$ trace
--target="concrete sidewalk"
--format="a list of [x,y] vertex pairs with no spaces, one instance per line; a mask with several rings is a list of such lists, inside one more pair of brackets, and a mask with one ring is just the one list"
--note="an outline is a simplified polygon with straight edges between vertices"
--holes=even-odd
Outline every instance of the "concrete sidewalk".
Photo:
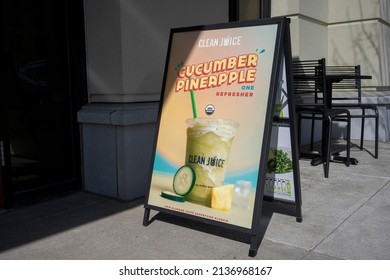
[[[248,257],[249,245],[247,236],[188,220],[166,215],[152,211],[153,222],[147,227],[142,226],[143,214],[143,199],[130,202],[125,202],[83,192],[76,192],[58,198],[0,213],[0,259],[205,259],[253,259]],[[322,166],[311,167],[309,161],[300,160],[303,206],[303,223],[297,223],[295,217],[279,214],[273,211],[273,205],[267,202],[263,211],[264,236],[255,259],[367,259],[390,259],[390,143],[380,143],[379,159],[374,159],[369,153],[354,148],[351,155],[359,159],[359,165],[347,167],[339,163],[330,163],[330,178],[324,178]],[[369,149],[373,150],[373,142],[367,142]]]

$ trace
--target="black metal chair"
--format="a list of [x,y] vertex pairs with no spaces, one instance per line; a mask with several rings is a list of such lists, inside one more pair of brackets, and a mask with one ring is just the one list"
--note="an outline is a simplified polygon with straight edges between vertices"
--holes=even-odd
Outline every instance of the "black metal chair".
[[326,73],[332,75],[338,75],[351,76],[351,78],[345,78],[338,82],[333,84],[332,104],[332,108],[339,109],[349,109],[351,118],[361,118],[360,135],[360,150],[363,150],[364,146],[365,119],[373,119],[375,123],[375,145],[374,158],[378,158],[378,146],[379,116],[377,105],[373,104],[363,103],[362,100],[360,70],[360,64],[355,66],[326,66]]
[[346,130],[347,130],[346,157],[344,163],[349,167],[350,159],[350,134],[351,120],[349,110],[341,108],[340,109],[330,108],[327,98],[326,84],[326,70],[325,59],[323,58],[318,60],[292,61],[293,81],[293,86],[298,125],[298,144],[300,157],[304,157],[305,153],[301,149],[301,133],[302,129],[301,120],[306,119],[311,120],[311,133],[310,152],[313,152],[314,146],[314,132],[315,122],[319,120],[326,129],[323,128],[321,157],[324,168],[325,177],[329,177],[329,164],[331,160],[331,145],[332,125],[334,121],[347,123]]

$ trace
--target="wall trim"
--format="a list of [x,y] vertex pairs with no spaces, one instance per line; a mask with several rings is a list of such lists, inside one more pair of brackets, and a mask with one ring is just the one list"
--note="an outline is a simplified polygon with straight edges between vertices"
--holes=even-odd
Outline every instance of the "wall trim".
[[123,103],[110,103],[88,104],[82,107],[82,108],[77,115],[77,120],[79,123],[100,124],[116,126],[121,126],[151,123],[156,123],[158,118],[159,102],[146,102],[142,103],[133,103],[129,104]]
[[92,103],[125,103],[152,102],[158,102],[160,99],[160,93],[133,93],[129,94],[129,93],[125,94],[121,93],[90,93],[89,96],[89,102]]

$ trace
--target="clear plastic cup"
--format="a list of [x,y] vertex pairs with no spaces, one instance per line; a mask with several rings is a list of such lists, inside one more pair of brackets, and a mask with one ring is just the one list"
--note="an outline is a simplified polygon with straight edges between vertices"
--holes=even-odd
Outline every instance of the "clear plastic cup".
[[195,184],[193,190],[187,196],[185,200],[198,204],[211,207],[211,191],[213,187],[218,187],[224,184],[225,175],[230,153],[232,143],[238,127],[238,123],[224,119],[202,118],[186,119],[187,131],[187,140],[185,164],[190,166],[194,169],[196,176]]

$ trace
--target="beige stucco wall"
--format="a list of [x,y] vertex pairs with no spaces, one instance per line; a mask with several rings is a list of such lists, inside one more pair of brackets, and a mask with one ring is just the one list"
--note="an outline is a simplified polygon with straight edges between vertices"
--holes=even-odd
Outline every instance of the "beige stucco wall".
[[290,15],[297,14],[299,11],[299,0],[273,0],[271,4],[271,10],[272,16],[286,15]]
[[292,53],[293,57],[301,60],[322,57],[327,53],[327,20],[328,2],[321,0],[273,0],[271,6],[272,12],[272,16],[288,16],[291,20],[290,30],[291,28]]
[[329,0],[328,49],[328,63],[335,64],[360,64],[362,68],[362,72],[372,75],[373,79],[369,81],[365,81],[365,86],[379,88],[388,87],[390,84],[389,71],[390,59],[389,61],[390,35],[390,1],[386,0],[374,0],[370,1],[362,0]]
[[[362,73],[372,75],[372,80],[362,80],[364,98],[370,102],[379,102],[379,141],[389,141],[390,130],[389,121],[390,114],[388,109],[390,90],[390,0],[272,0],[272,16],[287,16],[291,18],[291,38],[293,57],[301,59],[309,59],[326,58],[327,65],[361,65]],[[365,140],[374,140],[373,123],[366,125]],[[353,127],[359,127],[360,123],[353,122],[351,139],[359,139],[359,129]]]
[[390,0],[272,0],[272,16],[287,16],[291,18],[291,32],[293,57],[301,59],[313,59],[325,57],[328,65],[352,65],[361,64],[362,72],[372,75],[373,79],[364,83],[366,87],[383,89],[390,86],[390,79],[389,75],[390,59],[389,51],[390,47]]
[[377,20],[371,20],[369,21],[362,21],[337,24],[328,26],[328,45],[327,64],[338,65],[355,65],[360,64],[362,72],[372,75],[373,79],[366,82],[366,85],[379,85],[380,67],[379,62],[380,58],[379,45],[379,26]]
[[380,16],[379,8],[379,4],[380,0],[328,0],[329,4],[329,23],[333,23],[355,21],[359,21],[364,19],[368,19],[377,18]]

